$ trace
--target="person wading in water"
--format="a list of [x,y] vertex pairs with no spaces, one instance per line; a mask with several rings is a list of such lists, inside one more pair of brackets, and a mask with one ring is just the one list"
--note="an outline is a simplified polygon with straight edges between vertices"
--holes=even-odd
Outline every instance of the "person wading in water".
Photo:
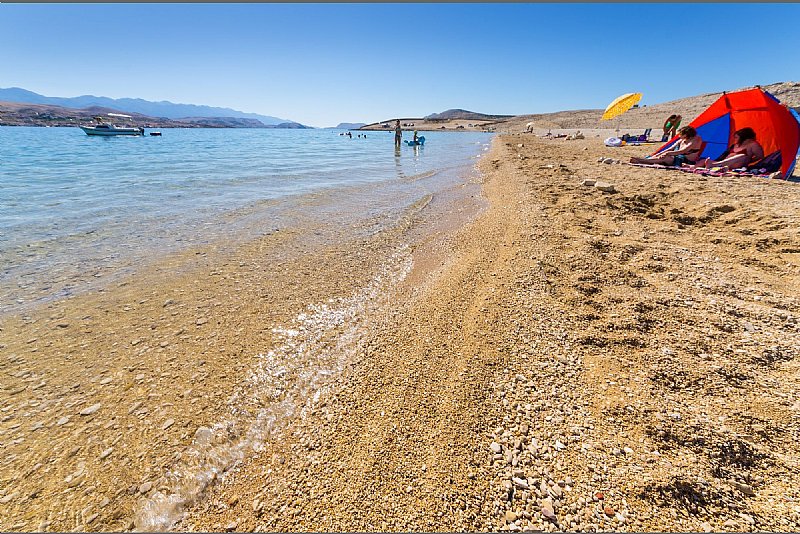
[[402,143],[402,131],[399,118],[396,120],[395,131],[395,145],[396,147],[400,147]]

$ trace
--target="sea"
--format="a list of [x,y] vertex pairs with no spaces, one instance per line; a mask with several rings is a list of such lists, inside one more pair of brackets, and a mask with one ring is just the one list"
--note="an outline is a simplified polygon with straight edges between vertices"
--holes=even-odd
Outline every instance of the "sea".
[[78,128],[0,127],[0,316],[19,313],[52,300],[68,298],[131,274],[146,264],[172,253],[217,242],[237,243],[311,219],[345,221],[400,213],[424,195],[433,195],[476,173],[475,163],[488,149],[493,134],[470,132],[424,132],[425,146],[394,148],[393,132],[352,132],[352,137],[337,129],[282,130],[278,129],[162,129],[161,137],[90,137]]

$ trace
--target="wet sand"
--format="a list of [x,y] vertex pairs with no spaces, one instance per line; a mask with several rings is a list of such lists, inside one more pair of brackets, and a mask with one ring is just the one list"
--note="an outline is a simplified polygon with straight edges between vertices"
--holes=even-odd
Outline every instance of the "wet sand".
[[[300,227],[271,234],[233,251],[192,250],[99,293],[70,299],[0,323],[2,465],[0,526],[4,530],[110,530],[163,528],[186,511],[176,530],[671,530],[797,530],[800,526],[798,347],[800,277],[799,192],[796,184],[753,178],[710,178],[596,162],[599,156],[624,157],[645,152],[647,147],[605,148],[597,138],[566,142],[511,135],[498,137],[480,164],[485,183],[418,201],[395,226],[379,233],[340,231],[340,240],[308,238],[327,228]],[[580,184],[584,178],[612,181],[615,194]]]
[[[0,323],[0,368],[4,377],[0,394],[0,423],[2,458],[0,526],[5,530],[122,530],[135,528],[138,521],[152,528],[167,528],[173,517],[148,513],[148,504],[161,495],[178,495],[177,506],[201,497],[202,489],[219,473],[253,452],[270,433],[276,430],[345,362],[358,342],[364,313],[387,299],[386,287],[407,274],[415,232],[423,242],[463,224],[480,208],[479,186],[467,175],[459,184],[432,197],[425,194],[398,216],[383,212],[367,219],[296,217],[294,226],[265,232],[265,236],[242,245],[235,242],[184,251],[150,265],[147,257],[135,276],[124,277],[101,289],[4,317]],[[310,195],[300,208],[319,209],[320,195]]]

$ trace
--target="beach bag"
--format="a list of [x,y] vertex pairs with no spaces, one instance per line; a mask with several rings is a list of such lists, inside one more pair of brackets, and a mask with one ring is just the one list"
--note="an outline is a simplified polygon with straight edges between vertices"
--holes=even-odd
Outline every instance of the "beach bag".
[[622,146],[623,142],[623,140],[617,137],[608,137],[604,142],[605,145],[611,147],[618,147]]

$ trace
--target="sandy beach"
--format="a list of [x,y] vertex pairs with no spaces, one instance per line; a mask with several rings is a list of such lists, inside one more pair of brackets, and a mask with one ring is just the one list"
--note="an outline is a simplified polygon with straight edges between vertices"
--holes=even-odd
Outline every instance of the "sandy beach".
[[[496,137],[480,161],[481,179],[417,203],[387,230],[375,233],[307,225],[271,234],[230,251],[210,248],[187,251],[102,291],[65,300],[0,322],[0,443],[0,529],[7,531],[164,529],[207,531],[445,531],[464,530],[797,531],[800,527],[798,351],[800,344],[800,191],[797,184],[759,178],[719,178],[597,162],[602,155],[622,160],[649,152],[647,147],[606,148],[597,136],[571,142],[510,133]],[[586,179],[610,182],[613,193],[581,184]]]

